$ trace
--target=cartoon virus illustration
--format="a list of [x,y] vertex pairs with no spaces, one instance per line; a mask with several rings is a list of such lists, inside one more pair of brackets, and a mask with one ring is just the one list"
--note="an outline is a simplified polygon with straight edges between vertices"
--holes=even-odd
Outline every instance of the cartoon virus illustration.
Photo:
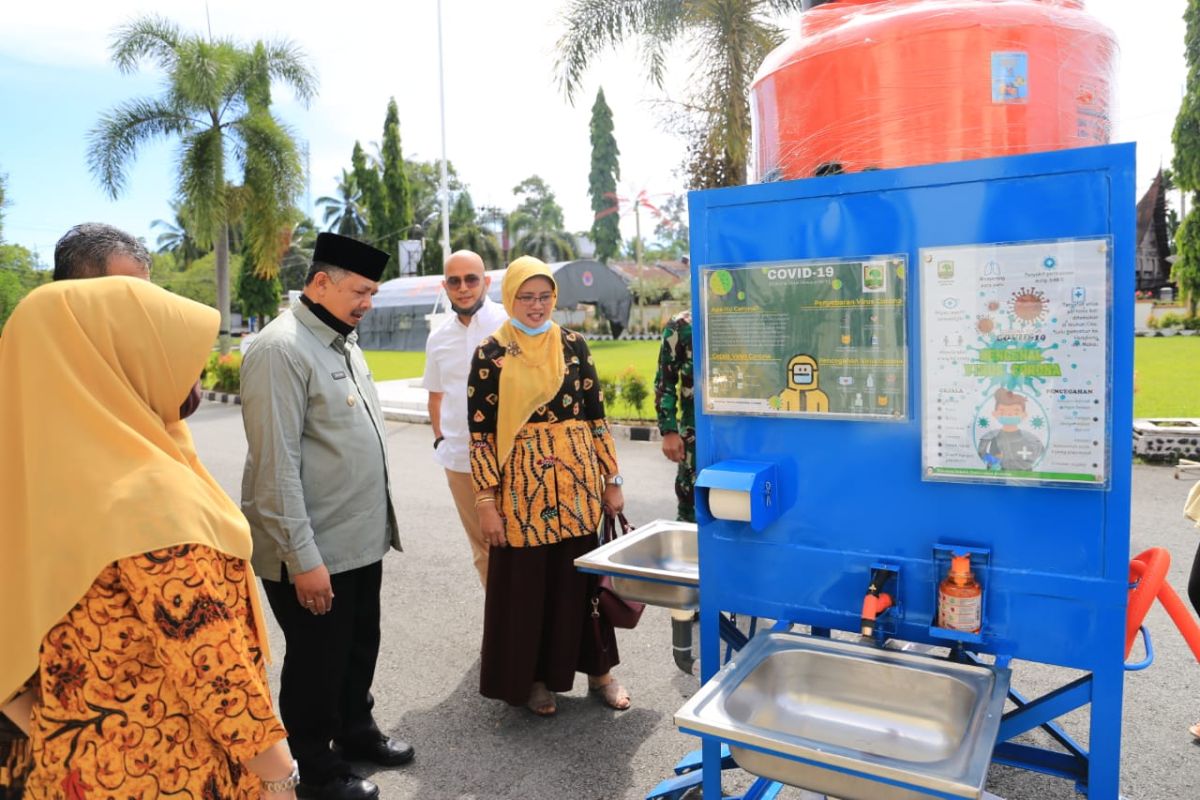
[[989,427],[989,420],[985,417],[980,417],[977,421],[978,426],[981,428],[985,428]]
[[1036,429],[1042,429],[1045,425],[1045,419],[1041,416],[1034,416],[1030,421],[1030,426]]
[[987,307],[988,311],[993,312],[997,312],[1000,308],[1000,304],[997,300],[992,300],[987,303]]
[[1009,302],[1008,312],[1023,326],[1036,326],[1045,320],[1048,312],[1048,298],[1040,289],[1023,287],[1013,294]]
[[995,322],[989,317],[983,317],[978,320],[976,327],[980,333],[985,335],[991,333],[995,327]]
[[717,270],[711,274],[709,284],[711,291],[718,296],[723,296],[733,289],[734,282],[732,274],[727,270]]

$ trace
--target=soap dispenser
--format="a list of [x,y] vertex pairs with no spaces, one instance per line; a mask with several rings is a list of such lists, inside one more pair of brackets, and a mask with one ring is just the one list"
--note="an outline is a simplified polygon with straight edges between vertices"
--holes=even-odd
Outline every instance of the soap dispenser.
[[953,551],[950,569],[944,580],[940,583],[938,593],[938,626],[945,629],[976,634],[981,629],[982,613],[982,589],[971,570],[969,552]]

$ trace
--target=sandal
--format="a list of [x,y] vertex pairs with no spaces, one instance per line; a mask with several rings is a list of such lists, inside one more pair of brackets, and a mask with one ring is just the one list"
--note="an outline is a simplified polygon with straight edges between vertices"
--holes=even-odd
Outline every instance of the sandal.
[[1198,722],[1189,728],[1189,732],[1198,740],[1200,740],[1200,722]]
[[610,708],[619,711],[624,711],[631,707],[631,699],[627,690],[614,679],[610,678],[608,682],[597,686],[589,685],[589,692],[597,695],[602,702]]
[[551,692],[541,683],[534,683],[531,689],[530,696],[526,704],[527,708],[536,715],[542,717],[550,717],[555,715],[557,710],[555,695]]

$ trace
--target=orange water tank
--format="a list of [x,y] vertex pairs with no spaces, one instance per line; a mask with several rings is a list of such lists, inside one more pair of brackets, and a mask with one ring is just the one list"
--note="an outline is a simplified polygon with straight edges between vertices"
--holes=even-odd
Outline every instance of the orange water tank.
[[754,166],[760,182],[1103,144],[1108,142],[1117,44],[1111,31],[1084,11],[1084,0],[828,0],[803,12],[798,33],[766,57],[752,84]]

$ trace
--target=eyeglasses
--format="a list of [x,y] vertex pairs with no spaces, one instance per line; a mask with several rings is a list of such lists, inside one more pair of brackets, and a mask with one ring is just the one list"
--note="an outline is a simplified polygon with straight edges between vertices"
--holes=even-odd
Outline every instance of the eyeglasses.
[[481,282],[482,278],[477,274],[469,274],[463,277],[455,276],[450,276],[445,278],[445,282],[448,288],[455,289],[464,284],[468,287],[477,287]]
[[536,304],[541,305],[549,304],[555,296],[551,293],[537,294],[539,295],[527,294],[516,295],[515,299],[520,303],[527,306],[531,306]]

